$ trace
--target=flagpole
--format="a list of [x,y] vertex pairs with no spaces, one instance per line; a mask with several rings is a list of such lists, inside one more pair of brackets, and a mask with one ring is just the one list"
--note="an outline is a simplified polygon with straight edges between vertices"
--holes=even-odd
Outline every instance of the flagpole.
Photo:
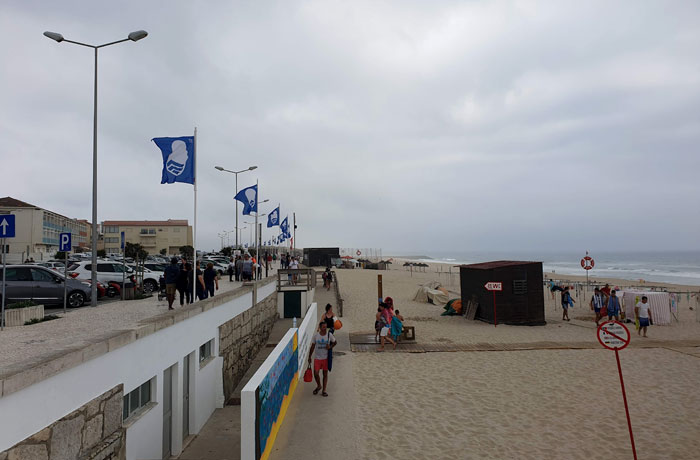
[[194,157],[193,161],[194,173],[194,211],[193,234],[193,257],[194,261],[193,266],[193,282],[192,303],[196,302],[196,283],[199,281],[196,274],[198,267],[196,251],[197,245],[196,235],[197,229],[197,167],[197,126],[194,129]]
[[[258,242],[258,226],[259,206],[258,208],[259,203],[258,199],[259,195],[259,186],[257,178],[256,180],[256,204],[255,227],[255,238],[256,256],[256,260],[259,266],[260,262],[260,256]],[[257,280],[257,269],[255,269],[255,275],[253,278]]]

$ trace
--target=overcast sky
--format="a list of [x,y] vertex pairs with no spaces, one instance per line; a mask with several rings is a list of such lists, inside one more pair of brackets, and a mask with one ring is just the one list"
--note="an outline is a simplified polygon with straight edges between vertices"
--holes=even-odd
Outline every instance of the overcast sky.
[[234,229],[234,176],[214,170],[215,165],[238,170],[257,164],[258,170],[238,176],[240,188],[260,180],[260,197],[282,205],[282,217],[296,211],[298,246],[375,247],[405,253],[434,250],[545,249],[699,249],[700,218],[700,2],[694,1],[326,1],[136,1],[102,2],[4,0],[0,5],[0,161],[2,171],[0,193],[73,217],[91,219],[93,55],[90,49],[43,38],[44,30],[61,32],[66,38],[98,44],[116,40],[139,28],[150,32],[145,40],[116,45],[100,51],[98,152],[99,158],[98,220],[192,218],[192,185],[160,185],[162,158],[151,137],[189,135],[198,127],[199,248],[219,248],[218,232]]

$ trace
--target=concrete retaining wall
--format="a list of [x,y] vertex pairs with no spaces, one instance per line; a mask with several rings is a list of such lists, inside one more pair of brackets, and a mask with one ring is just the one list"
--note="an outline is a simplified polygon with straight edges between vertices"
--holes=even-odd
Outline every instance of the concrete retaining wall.
[[270,295],[250,309],[223,324],[219,328],[219,354],[223,359],[223,384],[225,400],[230,403],[236,387],[250,366],[257,353],[265,346],[277,317],[276,295]]
[[125,459],[125,432],[122,426],[123,385],[118,386],[94,399],[81,407],[6,451],[0,453],[0,460],[53,460],[78,458],[83,459]]

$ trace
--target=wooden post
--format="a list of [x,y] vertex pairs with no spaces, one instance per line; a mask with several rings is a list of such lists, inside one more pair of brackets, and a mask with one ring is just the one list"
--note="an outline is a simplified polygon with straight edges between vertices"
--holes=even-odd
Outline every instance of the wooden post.
[[382,278],[382,274],[378,274],[378,280],[377,278],[378,284],[378,301],[380,304],[383,300]]

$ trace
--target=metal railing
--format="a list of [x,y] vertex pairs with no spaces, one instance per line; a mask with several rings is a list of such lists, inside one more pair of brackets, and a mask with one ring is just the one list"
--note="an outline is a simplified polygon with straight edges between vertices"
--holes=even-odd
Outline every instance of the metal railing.
[[304,290],[309,291],[316,288],[316,273],[315,269],[304,268],[300,269],[279,269],[277,272],[277,291],[294,290]]

